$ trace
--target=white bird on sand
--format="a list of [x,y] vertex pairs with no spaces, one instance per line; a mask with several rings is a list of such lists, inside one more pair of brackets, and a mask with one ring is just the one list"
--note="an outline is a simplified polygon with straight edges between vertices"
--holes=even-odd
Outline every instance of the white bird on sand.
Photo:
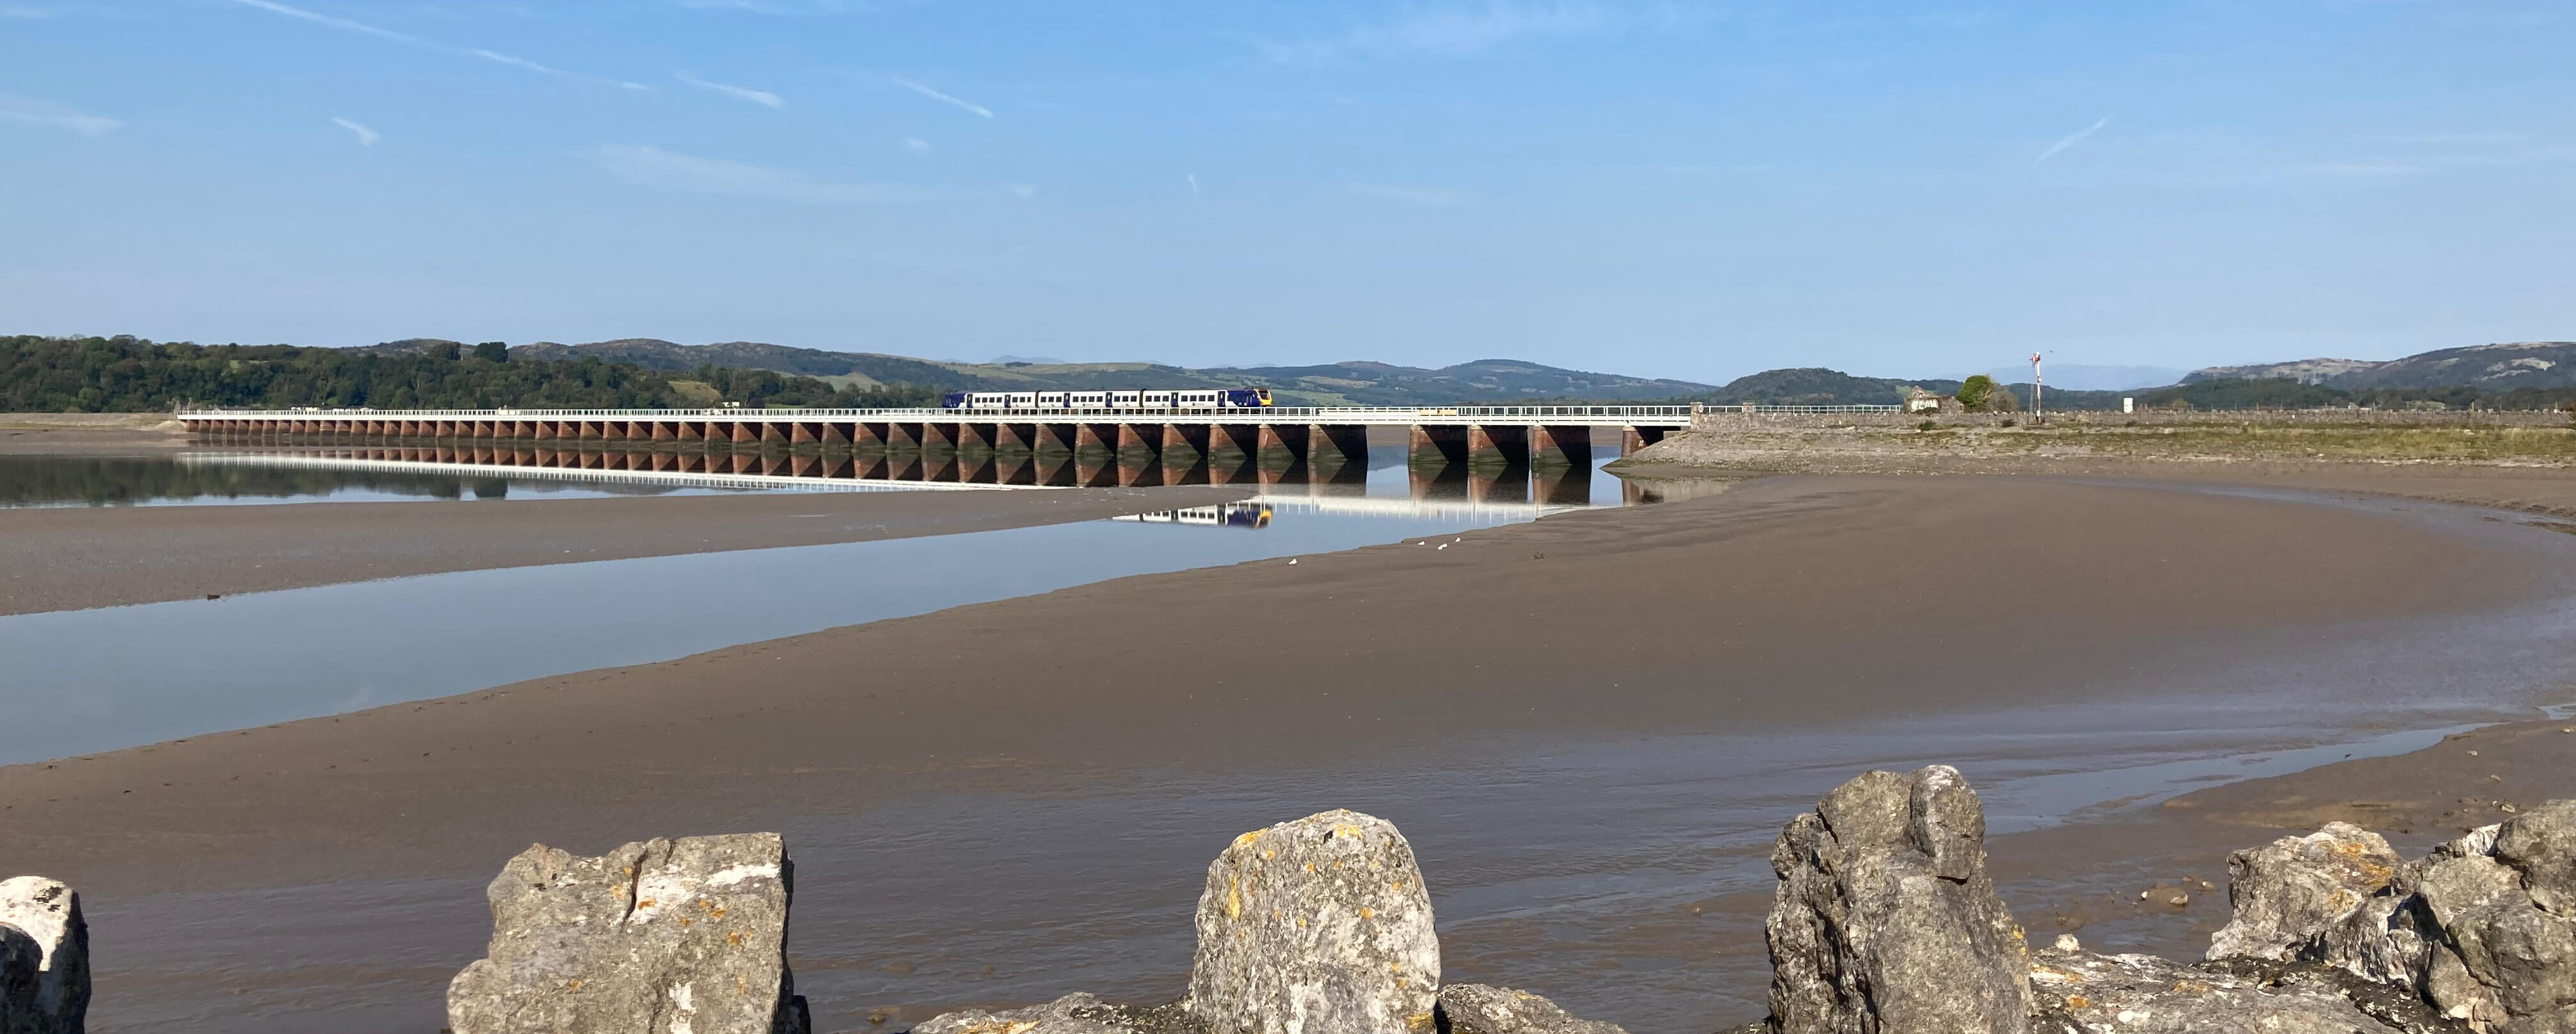
[[1297,564],[1298,560],[1294,558],[1287,561],[1287,564],[1292,566]]

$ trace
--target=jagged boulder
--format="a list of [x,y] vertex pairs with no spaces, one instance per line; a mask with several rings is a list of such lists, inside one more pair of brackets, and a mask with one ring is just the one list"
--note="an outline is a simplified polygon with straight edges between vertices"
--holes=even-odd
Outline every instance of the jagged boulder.
[[1243,834],[1211,864],[1195,920],[1198,939],[1185,1009],[1217,1034],[1398,1034],[1429,1027],[1440,978],[1440,958],[1429,899],[1410,845],[1392,823],[1365,814],[1338,809]]
[[[2287,937],[2289,948],[2272,955],[2320,964],[2421,997],[2445,1019],[2495,1034],[2576,1034],[2576,856],[2576,801],[2556,801],[2439,846],[2423,859],[2395,866],[2378,879],[2389,858],[2378,838],[2337,823],[2309,837],[2285,839],[2255,853],[2269,860],[2241,867],[2231,861],[2231,894],[2239,903],[2237,920],[2213,939],[2212,956],[2257,957]],[[2335,914],[2317,914],[2366,890],[2367,894]],[[2248,915],[2248,899],[2273,903]],[[2238,884],[2251,881],[2253,893],[2241,893]]]
[[1962,1031],[2019,1034],[2030,1029],[2030,959],[2021,931],[2001,902],[1985,869],[1982,804],[1959,772],[1946,766],[1930,766],[1908,775],[1873,770],[1845,783],[1783,829],[1771,860],[1779,881],[1765,929],[1775,973],[1770,991],[1771,1028],[1783,1034]]
[[758,833],[632,842],[598,857],[580,857],[539,844],[511,859],[487,889],[495,925],[486,956],[461,971],[448,989],[449,1024],[457,1034],[807,1034],[810,1024],[785,958],[793,867],[777,834]]
[[2555,801],[2501,824],[2482,854],[2471,843],[2454,857],[2439,858],[2423,870],[2418,898],[2440,935],[2431,948],[2421,985],[2427,998],[2448,1015],[2501,1034],[2567,1034],[2576,1030],[2576,917],[2569,915],[2569,884],[2576,874],[2576,801]]
[[2228,859],[2232,921],[2214,935],[2205,957],[2211,960],[2240,957],[2276,961],[2292,957],[2301,943],[2332,921],[2355,910],[2387,887],[2404,863],[2382,836],[2348,823],[2334,822],[2307,836],[2282,838],[2262,847],[2236,851]]
[[1612,1023],[1575,1018],[1546,998],[1528,992],[1477,984],[1455,984],[1442,987],[1438,995],[1439,1030],[1444,1034],[1626,1034],[1625,1029]]
[[2297,971],[2266,964],[2240,970],[2218,965],[2189,966],[2146,955],[2103,956],[2076,950],[2044,949],[2034,953],[2031,975],[2038,1015],[2035,1025],[2043,1034],[2381,1034],[2438,1029],[2427,1008],[2402,996],[2374,1002],[2382,1014],[2367,1011],[2325,970]]
[[912,1028],[909,1034],[1195,1034],[1205,1027],[1174,1006],[1143,1010],[1107,1004],[1090,994],[1076,993],[1045,1004],[1022,1009],[999,1011],[973,1010],[944,1014]]
[[61,882],[36,876],[22,876],[0,881],[0,1034],[78,1034],[83,1031],[90,992],[88,936],[77,893]]

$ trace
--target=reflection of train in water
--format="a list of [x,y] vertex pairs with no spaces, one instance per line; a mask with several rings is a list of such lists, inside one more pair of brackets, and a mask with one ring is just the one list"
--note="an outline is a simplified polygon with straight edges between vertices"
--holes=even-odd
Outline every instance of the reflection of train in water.
[[942,398],[943,409],[991,410],[1086,410],[1255,409],[1273,406],[1270,388],[1244,388],[1238,389],[1008,392],[949,392]]
[[1204,507],[1197,507],[1143,514],[1119,516],[1110,519],[1154,523],[1170,523],[1191,525],[1258,529],[1268,527],[1272,518],[1272,509],[1266,504],[1248,502],[1236,502]]

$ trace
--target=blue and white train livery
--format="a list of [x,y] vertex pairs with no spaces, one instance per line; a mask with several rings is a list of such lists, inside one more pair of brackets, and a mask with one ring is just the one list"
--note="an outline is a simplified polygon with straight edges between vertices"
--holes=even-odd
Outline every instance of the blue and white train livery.
[[1183,410],[1258,409],[1274,405],[1269,388],[1243,388],[1237,389],[1001,392],[950,392],[943,397],[942,408],[966,410],[1110,410]]

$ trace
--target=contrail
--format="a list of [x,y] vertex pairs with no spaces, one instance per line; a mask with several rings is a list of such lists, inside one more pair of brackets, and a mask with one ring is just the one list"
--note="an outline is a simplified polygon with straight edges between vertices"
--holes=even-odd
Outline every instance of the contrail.
[[892,81],[897,85],[938,101],[958,107],[987,119],[995,119],[995,114],[992,110],[977,104],[942,92],[923,84],[899,77],[893,77]]
[[2043,163],[2058,154],[2081,142],[2108,125],[2111,119],[2104,117],[2091,126],[2060,139],[2042,152],[2033,162],[2034,166]]

